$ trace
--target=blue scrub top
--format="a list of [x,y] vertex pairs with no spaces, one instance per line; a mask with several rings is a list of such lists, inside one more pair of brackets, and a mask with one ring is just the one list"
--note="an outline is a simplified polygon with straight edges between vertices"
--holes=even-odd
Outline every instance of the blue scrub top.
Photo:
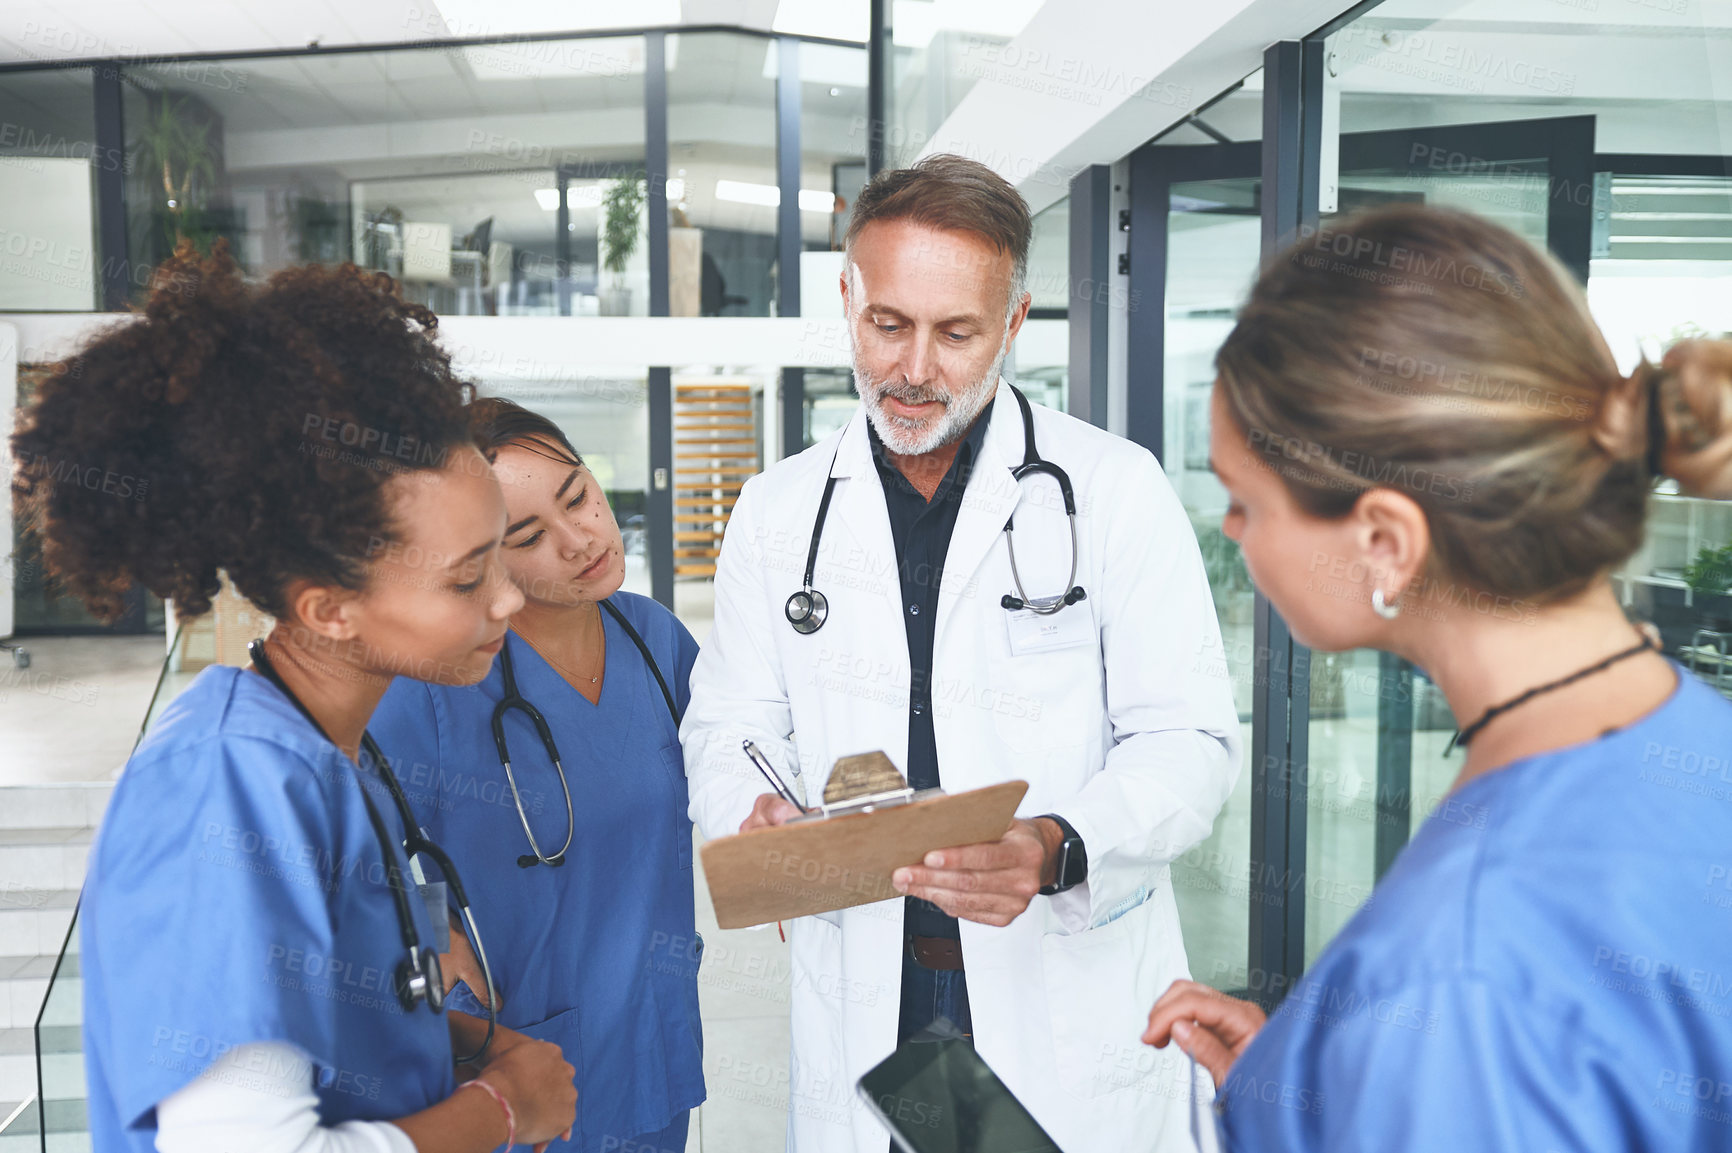
[[[313,1060],[321,1123],[394,1119],[426,1109],[450,1095],[455,1085],[446,1019],[422,1007],[405,1014],[394,993],[395,966],[406,956],[378,842],[359,791],[366,786],[398,845],[402,826],[382,784],[366,779],[265,677],[231,667],[211,667],[170,704],[125,767],[94,844],[80,910],[88,1114],[94,1149],[153,1151],[156,1104],[187,1084],[228,1048],[254,1042],[290,1043]],[[424,903],[410,902],[422,940],[433,940]]]
[[1471,781],[1441,803],[1361,910],[1318,959],[1234,1066],[1220,1094],[1227,1147],[1241,1151],[1423,1151],[1676,1150],[1732,1148],[1732,704],[1680,668],[1678,689],[1660,708],[1634,724],[1593,741],[1525,759]]
[[[530,850],[491,735],[490,718],[503,693],[498,661],[480,685],[454,688],[399,678],[388,690],[369,728],[398,774],[419,821],[452,858],[465,887],[503,1000],[501,1024],[559,1045],[577,1072],[578,1113],[571,1143],[555,1141],[553,1148],[600,1153],[657,1131],[705,1098],[696,976],[701,948],[695,934],[692,835],[683,758],[674,721],[643,657],[618,624],[604,612],[605,668],[598,705],[584,699],[516,633],[507,634],[519,692],[542,712],[554,737],[572,795],[575,830],[564,866],[520,868],[516,859]],[[504,725],[525,811],[545,855],[556,853],[567,831],[564,795],[539,737],[521,710],[511,710]],[[683,712],[698,645],[676,618],[654,600],[621,592],[610,599],[644,638]],[[450,1004],[467,1012],[484,1013],[460,985]]]

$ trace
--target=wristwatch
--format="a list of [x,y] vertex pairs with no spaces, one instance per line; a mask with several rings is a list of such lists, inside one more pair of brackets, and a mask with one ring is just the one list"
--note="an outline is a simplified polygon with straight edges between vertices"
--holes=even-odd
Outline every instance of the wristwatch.
[[1049,813],[1036,818],[1051,820],[1059,826],[1063,835],[1058,854],[1057,878],[1054,884],[1041,887],[1039,893],[1043,895],[1055,895],[1066,891],[1086,880],[1088,867],[1086,851],[1082,840],[1073,827],[1063,818],[1055,814]]

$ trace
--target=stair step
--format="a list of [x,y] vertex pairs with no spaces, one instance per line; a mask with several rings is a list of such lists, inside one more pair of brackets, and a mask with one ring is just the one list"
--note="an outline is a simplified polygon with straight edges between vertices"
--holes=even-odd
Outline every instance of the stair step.
[[80,828],[37,827],[0,829],[0,877],[5,877],[12,886],[41,889],[60,889],[75,888],[82,884],[94,830],[88,827]]
[[[0,1102],[0,1153],[41,1153],[44,1123],[47,1131],[47,1148],[56,1152],[89,1149],[87,1104],[83,1092],[83,1081],[79,1077],[79,1094],[62,1099],[51,1098],[45,1102],[30,1100],[22,1110],[16,1102]],[[33,1080],[25,1096],[35,1092]]]
[[47,991],[49,982],[48,976],[10,980],[0,983],[0,1028],[33,1028]]
[[25,1034],[25,1047],[15,1052],[8,1049],[0,1052],[0,1095],[9,1098],[27,1098],[35,1088],[37,1075],[36,1058],[29,1030],[0,1030],[0,1036],[16,1032]]
[[47,888],[24,885],[9,881],[0,881],[0,955],[11,956],[36,955],[57,955],[65,939],[79,895],[78,889],[61,887]]
[[0,786],[0,829],[35,828],[93,828],[98,825],[113,790],[113,782]]
[[33,1153],[40,1153],[39,1137],[40,1131],[40,1110],[37,1102],[31,1098],[25,1102],[13,1101],[0,1101],[0,1153],[11,1153],[29,1148]]
[[25,956],[0,956],[0,981],[31,978],[47,977],[52,974],[56,958],[49,955],[40,954]]
[[0,849],[15,846],[80,844],[88,845],[94,840],[95,829],[89,826],[71,827],[44,826],[40,827],[0,827]]

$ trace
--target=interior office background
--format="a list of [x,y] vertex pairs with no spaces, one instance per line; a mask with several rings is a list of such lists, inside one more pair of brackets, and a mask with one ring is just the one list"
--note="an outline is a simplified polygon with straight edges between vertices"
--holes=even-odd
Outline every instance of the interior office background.
[[[1192,517],[1224,629],[1225,653],[1193,670],[1232,682],[1246,736],[1246,772],[1209,840],[1176,862],[1172,874],[1197,979],[1273,1002],[1355,910],[1454,777],[1460,754],[1444,755],[1454,720],[1422,671],[1377,653],[1312,654],[1293,644],[1218,528],[1226,497],[1205,466],[1211,361],[1262,259],[1304,229],[1361,206],[1400,200],[1455,205],[1496,219],[1551,250],[1578,279],[1625,368],[1679,336],[1725,331],[1732,303],[1732,163],[1727,160],[1732,3],[1713,0],[1229,0],[1199,12],[1163,4],[1045,0],[649,0],[629,6],[440,4],[314,6],[298,23],[204,26],[192,18],[136,28],[101,4],[31,10],[0,30],[0,319],[21,403],[47,361],[138,297],[175,236],[227,240],[249,274],[345,259],[390,273],[437,312],[455,359],[487,392],[517,399],[558,419],[608,488],[633,553],[628,586],[667,600],[701,627],[716,542],[743,478],[840,427],[855,407],[835,286],[848,210],[870,171],[943,149],[981,158],[1015,181],[1036,211],[1032,316],[1008,372],[1034,399],[1133,438],[1156,453]],[[1647,545],[1614,578],[1620,596],[1691,672],[1732,693],[1732,509],[1660,488],[1652,502]],[[163,637],[170,667],[150,711],[224,645],[212,622],[185,622],[140,589],[122,622],[101,627],[52,587],[29,533],[15,525],[6,636],[148,634]]]

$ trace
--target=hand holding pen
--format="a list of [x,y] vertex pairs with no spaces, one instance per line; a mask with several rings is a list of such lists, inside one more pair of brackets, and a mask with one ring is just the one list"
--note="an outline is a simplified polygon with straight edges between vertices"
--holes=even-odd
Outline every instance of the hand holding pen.
[[739,831],[743,833],[754,829],[781,825],[794,818],[805,814],[808,810],[801,806],[791,789],[784,783],[770,762],[752,741],[741,742],[747,756],[759,770],[775,791],[758,797],[752,811],[741,825]]

